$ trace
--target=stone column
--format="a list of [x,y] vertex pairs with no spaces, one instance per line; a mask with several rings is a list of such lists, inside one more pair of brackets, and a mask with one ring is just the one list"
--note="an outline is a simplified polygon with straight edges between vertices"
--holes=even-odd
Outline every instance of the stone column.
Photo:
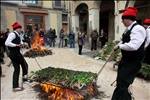
[[[89,26],[91,29],[97,29],[99,32],[99,9],[97,8],[93,8],[89,9]],[[91,26],[92,27],[90,27],[90,26]]]
[[72,28],[71,28],[75,34],[75,39],[77,39],[77,33],[79,29],[79,15],[72,15]]
[[118,1],[120,2],[114,1],[115,3],[115,14],[114,12],[115,18],[115,23],[114,21],[115,29],[115,34],[114,32],[115,36],[115,40],[121,40],[122,36],[123,31],[124,33],[125,27],[124,25],[123,25],[121,17],[122,17],[122,13],[118,12],[124,10],[125,8],[124,9],[126,2],[127,1]]
[[97,29],[98,33],[99,31],[99,24],[100,26],[99,21],[100,21],[99,18],[100,18],[99,13],[99,9],[97,8],[92,8],[90,9],[89,10],[89,17],[88,28],[87,37],[89,40],[89,45],[88,43],[89,47],[91,45],[91,41],[90,34],[93,29]]

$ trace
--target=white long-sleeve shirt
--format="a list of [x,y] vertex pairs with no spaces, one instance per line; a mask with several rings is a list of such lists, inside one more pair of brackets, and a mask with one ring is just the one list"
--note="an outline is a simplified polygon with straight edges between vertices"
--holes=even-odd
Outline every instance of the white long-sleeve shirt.
[[150,26],[148,26],[146,30],[146,35],[147,33],[146,38],[145,48],[146,47],[150,44]]
[[[9,34],[5,42],[5,45],[9,47],[16,47],[17,44],[12,43],[12,42],[16,37],[16,35],[15,34],[16,32],[19,37],[19,33],[15,31],[10,33]],[[20,38],[20,44],[23,44],[23,42]],[[14,33],[14,32],[15,32],[15,33]]]
[[[140,25],[136,25],[136,27],[135,25],[131,31],[130,37],[130,41],[127,43],[122,44],[122,41],[118,44],[119,48],[123,50],[130,51],[134,51],[138,49],[142,44],[144,41],[146,37],[146,32],[144,28],[145,27],[143,27]],[[129,30],[130,30],[132,26],[132,25],[136,23],[136,21],[135,21],[128,27],[126,28]]]

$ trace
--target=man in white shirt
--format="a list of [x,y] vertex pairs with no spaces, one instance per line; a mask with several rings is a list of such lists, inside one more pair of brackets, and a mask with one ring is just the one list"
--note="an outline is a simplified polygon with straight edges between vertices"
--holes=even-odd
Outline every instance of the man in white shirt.
[[146,30],[146,34],[147,34],[146,38],[145,49],[146,47],[146,52],[144,62],[148,64],[150,64],[150,19],[145,19],[143,25]]
[[137,74],[141,67],[141,63],[143,59],[144,55],[144,43],[146,36],[146,32],[144,28],[140,25],[137,24],[136,19],[136,14],[138,13],[137,9],[132,7],[131,7],[126,8],[126,9],[122,15],[122,22],[124,25],[128,30],[128,31],[123,33],[122,37],[122,41],[114,47],[114,51],[120,48],[121,49],[122,57],[122,58],[118,66],[118,70],[117,77],[116,82],[117,80],[117,85],[116,89],[115,89],[111,100],[131,100],[131,96],[129,92],[128,93],[128,88],[130,84],[132,84]]
[[[14,68],[13,79],[13,91],[22,91],[23,89],[23,87],[19,87],[19,81],[20,65],[21,65],[23,73],[23,76],[27,75],[28,71],[28,65],[24,58],[20,52],[20,48],[23,46],[28,46],[28,44],[27,43],[23,43],[23,41],[21,40],[19,35],[21,34],[21,30],[22,28],[20,24],[16,22],[12,25],[14,31],[10,33],[9,34],[7,39],[6,40],[5,45],[8,46],[9,51],[10,49],[9,57],[11,60]],[[26,83],[29,81],[27,80],[22,80]]]

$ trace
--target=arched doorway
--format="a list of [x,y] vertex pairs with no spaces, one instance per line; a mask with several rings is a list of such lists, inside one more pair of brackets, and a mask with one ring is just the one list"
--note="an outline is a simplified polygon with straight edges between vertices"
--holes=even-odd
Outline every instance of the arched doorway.
[[108,41],[110,41],[114,40],[114,33],[115,35],[114,30],[114,1],[112,0],[113,1],[109,0],[111,1],[102,0],[100,4],[100,20],[99,18],[100,28],[99,29],[103,28],[106,33],[107,33],[108,37]]
[[78,29],[79,29],[85,32],[86,35],[87,31],[88,26],[87,28],[88,22],[88,8],[87,4],[83,3],[79,5],[78,5],[75,11],[76,15],[80,16],[79,17],[79,25]]

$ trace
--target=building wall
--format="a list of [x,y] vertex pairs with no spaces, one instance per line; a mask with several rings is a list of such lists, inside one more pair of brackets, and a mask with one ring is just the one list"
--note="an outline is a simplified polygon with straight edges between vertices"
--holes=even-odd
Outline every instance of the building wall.
[[57,22],[57,14],[53,13],[51,13],[50,16],[50,23],[52,23],[50,26],[51,28],[56,30],[56,34],[57,32],[57,27],[58,29]]
[[1,29],[5,31],[8,27],[11,31],[13,30],[11,25],[15,22],[18,21],[19,21],[17,17],[17,12],[18,8],[14,5],[10,5],[6,4],[8,5],[1,5]]
[[[32,5],[28,6],[26,4],[22,4],[22,1],[14,1],[8,2],[10,1],[4,1],[1,5],[1,29],[5,30],[9,27],[12,32],[12,26],[11,26],[15,21],[16,23],[16,21],[22,25],[23,31],[24,29],[24,13],[22,13],[18,10],[21,8],[26,9],[43,10],[47,10],[48,12],[48,14],[44,15],[45,17],[45,29],[48,30],[51,28],[55,28],[56,29],[56,33],[58,33],[62,27],[62,13],[63,13],[62,9],[53,9],[53,5],[54,1],[44,1],[42,4],[40,0],[40,3],[43,5],[39,6],[33,6],[35,5],[31,6]],[[67,10],[69,6],[68,2],[65,2],[66,4],[66,8]],[[64,1],[62,4],[62,6],[64,5]]]
[[7,28],[8,28],[12,31],[13,30],[11,25],[15,22],[16,22],[16,12],[12,10],[5,10],[6,22],[6,24]]
[[43,8],[53,8],[52,5],[52,1],[44,1],[43,4]]

